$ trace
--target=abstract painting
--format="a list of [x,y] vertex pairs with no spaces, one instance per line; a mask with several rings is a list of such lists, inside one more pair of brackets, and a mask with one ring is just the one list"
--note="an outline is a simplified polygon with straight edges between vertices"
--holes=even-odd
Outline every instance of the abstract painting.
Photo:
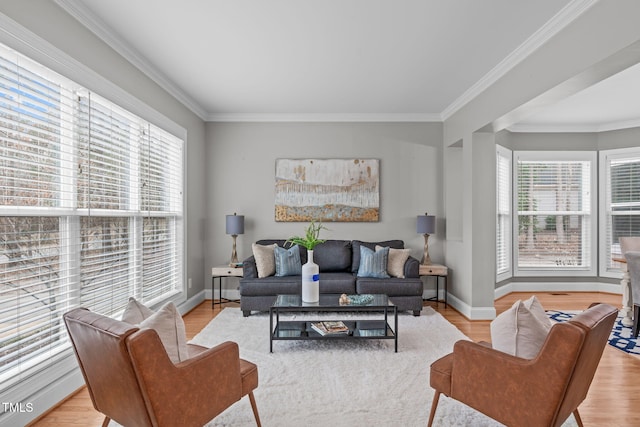
[[305,222],[310,221],[335,222],[375,222],[379,220],[379,159],[277,159],[275,175],[275,220],[279,222]]

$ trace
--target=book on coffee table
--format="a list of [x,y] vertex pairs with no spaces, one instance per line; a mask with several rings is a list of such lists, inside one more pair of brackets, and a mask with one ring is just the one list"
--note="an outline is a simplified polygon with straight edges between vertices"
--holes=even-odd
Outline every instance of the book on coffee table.
[[322,335],[337,334],[345,334],[349,332],[349,328],[341,321],[325,321],[321,322],[312,322],[311,325],[312,329]]

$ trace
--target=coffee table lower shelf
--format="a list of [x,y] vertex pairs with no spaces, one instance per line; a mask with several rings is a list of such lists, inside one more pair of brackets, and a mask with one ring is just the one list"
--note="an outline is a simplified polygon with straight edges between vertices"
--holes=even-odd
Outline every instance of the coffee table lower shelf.
[[[311,324],[321,320],[291,321],[280,320],[276,324],[271,334],[270,345],[270,352],[273,352],[273,341],[278,340],[357,340],[380,339],[393,339],[395,342],[395,352],[397,352],[397,334],[385,320],[355,320],[351,321],[341,320],[350,330],[345,333],[335,333],[322,335],[312,328]],[[327,321],[326,318],[321,321]]]

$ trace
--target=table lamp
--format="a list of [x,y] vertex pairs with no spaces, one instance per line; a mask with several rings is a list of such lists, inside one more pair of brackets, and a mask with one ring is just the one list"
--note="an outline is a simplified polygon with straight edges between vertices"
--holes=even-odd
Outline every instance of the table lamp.
[[431,260],[428,253],[428,241],[429,235],[435,232],[435,216],[426,214],[424,215],[417,215],[417,234],[424,234],[424,253],[420,264],[427,265],[432,264]]
[[230,234],[232,236],[233,242],[231,258],[229,265],[232,267],[237,267],[239,263],[237,254],[236,245],[236,241],[237,235],[244,233],[244,216],[235,213],[232,215],[226,215],[226,234]]

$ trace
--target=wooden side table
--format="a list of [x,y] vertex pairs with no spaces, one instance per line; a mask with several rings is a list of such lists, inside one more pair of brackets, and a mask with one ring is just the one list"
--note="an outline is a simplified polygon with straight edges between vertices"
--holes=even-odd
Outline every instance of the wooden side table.
[[221,305],[223,301],[226,302],[236,302],[239,300],[233,300],[222,297],[221,288],[222,278],[229,277],[243,277],[243,268],[241,267],[218,266],[212,268],[212,309],[215,305],[214,291],[215,289],[215,279],[219,279],[219,297],[218,304]]
[[421,264],[419,267],[419,273],[420,277],[425,276],[432,276],[436,278],[436,296],[431,298],[426,299],[425,301],[433,301],[440,302],[439,297],[439,292],[440,278],[444,278],[444,299],[445,309],[447,306],[447,287],[448,269],[445,265],[431,264]]

